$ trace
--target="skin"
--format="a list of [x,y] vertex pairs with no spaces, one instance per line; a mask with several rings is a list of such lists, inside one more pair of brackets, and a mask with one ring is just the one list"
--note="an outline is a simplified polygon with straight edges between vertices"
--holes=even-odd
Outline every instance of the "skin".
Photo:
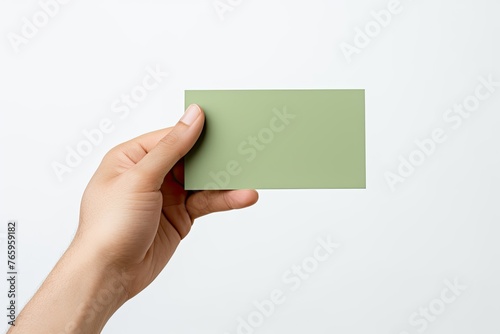
[[174,127],[149,133],[119,145],[108,152],[85,190],[81,204],[79,225],[73,241],[40,288],[16,319],[15,326],[10,328],[9,333],[61,334],[66,333],[100,333],[109,319],[118,308],[145,288],[155,279],[169,261],[182,239],[188,234],[195,219],[214,212],[248,207],[258,201],[258,193],[253,190],[191,192],[184,190],[183,157],[193,146],[201,133],[205,120],[203,112],[199,106],[193,104]]

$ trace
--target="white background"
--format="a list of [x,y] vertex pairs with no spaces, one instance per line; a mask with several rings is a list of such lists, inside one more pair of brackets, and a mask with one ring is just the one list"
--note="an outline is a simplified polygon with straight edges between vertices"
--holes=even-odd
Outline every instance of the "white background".
[[[234,9],[219,17],[211,0],[185,1],[72,1],[62,6],[57,14],[16,52],[8,38],[9,33],[20,34],[24,17],[31,19],[41,9],[38,1],[3,0],[0,5],[0,220],[4,226],[9,218],[19,220],[19,304],[25,305],[69,244],[77,224],[81,193],[106,151],[117,144],[145,132],[174,124],[183,112],[184,89],[210,89],[365,88],[366,94],[367,190],[261,191],[258,205],[242,211],[218,214],[200,219],[164,271],[153,284],[116,313],[103,333],[237,333],[238,316],[245,319],[256,309],[252,302],[266,300],[273,289],[281,289],[287,297],[254,333],[420,333],[421,326],[412,325],[408,318],[440,297],[445,280],[457,280],[468,288],[429,323],[425,333],[499,333],[500,302],[499,184],[500,88],[456,129],[442,119],[446,111],[475,92],[480,76],[500,81],[499,2],[490,0],[401,1],[402,11],[349,62],[340,49],[341,42],[353,44],[356,31],[374,19],[369,13],[387,8],[388,1],[319,1],[233,0]],[[112,120],[116,128],[60,183],[51,166],[54,161],[64,162],[67,146],[75,147],[83,138],[82,130],[95,128],[104,117]],[[413,141],[428,138],[434,129],[442,127],[448,138],[407,178],[392,191],[385,178],[386,172],[397,172],[400,155],[406,158],[418,148]],[[169,73],[168,78],[123,120],[113,113],[111,104],[143,81],[147,67],[157,65]],[[313,253],[318,239],[329,236],[341,245],[295,292],[281,278],[293,264],[299,264]],[[6,303],[6,286],[1,286],[2,305]]]

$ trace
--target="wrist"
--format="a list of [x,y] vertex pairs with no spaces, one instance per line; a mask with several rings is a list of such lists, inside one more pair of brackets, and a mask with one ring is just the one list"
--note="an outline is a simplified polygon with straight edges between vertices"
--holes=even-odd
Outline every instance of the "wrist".
[[[128,294],[126,288],[126,284],[131,278],[124,272],[120,271],[104,261],[104,257],[95,250],[91,248],[91,245],[80,245],[75,240],[72,244],[61,260],[61,267],[64,267],[63,277],[70,277],[70,281],[75,282],[78,286],[78,304],[74,310],[74,315],[67,319],[72,319],[67,327],[91,329],[101,331],[109,319],[128,299]],[[86,333],[86,331],[77,330],[76,333]],[[74,333],[70,331],[67,333]]]
[[128,295],[125,286],[130,277],[103,263],[102,257],[88,245],[74,241],[51,272],[33,298],[20,314],[16,321],[16,326],[11,328],[10,333],[33,333],[82,334],[99,333],[116,310],[127,301]]

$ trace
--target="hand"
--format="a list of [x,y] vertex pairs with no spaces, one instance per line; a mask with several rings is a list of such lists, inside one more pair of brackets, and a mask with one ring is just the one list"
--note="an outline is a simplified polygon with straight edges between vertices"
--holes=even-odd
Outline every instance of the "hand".
[[258,198],[257,192],[253,190],[191,192],[184,190],[183,156],[190,150],[200,136],[204,123],[204,114],[197,105],[192,105],[174,127],[149,133],[115,147],[107,154],[86,188],[82,199],[79,225],[73,242],[39,290],[21,313],[9,333],[99,333],[113,313],[125,302],[150,284],[166,265],[182,239],[188,234],[195,219],[213,212],[243,208],[254,204]]
[[83,196],[79,229],[76,237],[76,241],[99,250],[106,264],[126,273],[135,278],[125,286],[129,299],[142,290],[159,274],[171,257],[182,239],[187,235],[195,219],[213,212],[243,208],[253,204],[257,201],[258,195],[254,190],[232,191],[212,191],[190,192],[184,190],[184,167],[181,159],[193,146],[201,133],[204,122],[204,114],[197,105],[192,105],[187,110],[182,119],[175,127],[147,134],[117,146],[108,153],[89,184]]

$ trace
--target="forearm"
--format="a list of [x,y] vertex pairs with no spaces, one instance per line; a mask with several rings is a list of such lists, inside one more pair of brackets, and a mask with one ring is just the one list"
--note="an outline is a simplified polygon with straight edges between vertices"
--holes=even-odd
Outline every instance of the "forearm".
[[56,334],[82,334],[99,333],[113,313],[127,300],[127,294],[123,284],[126,277],[111,268],[106,268],[98,254],[94,254],[82,247],[72,245],[60,260],[37,292],[20,314],[15,324],[8,333],[15,334],[23,333]]

